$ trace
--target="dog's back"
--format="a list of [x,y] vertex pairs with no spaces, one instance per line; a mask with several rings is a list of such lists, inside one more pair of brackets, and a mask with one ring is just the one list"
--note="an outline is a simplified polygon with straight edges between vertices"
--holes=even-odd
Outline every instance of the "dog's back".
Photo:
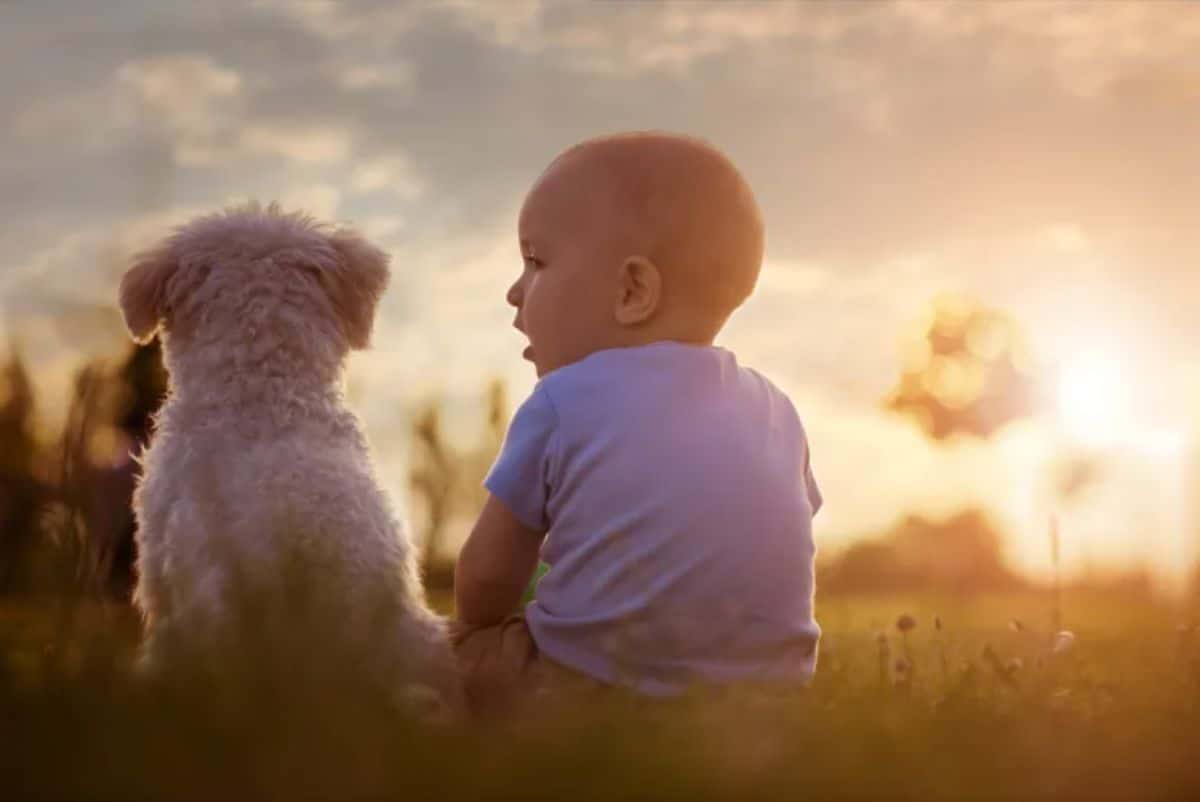
[[197,220],[142,257],[122,281],[121,305],[134,336],[145,340],[161,330],[172,387],[144,462],[144,479],[134,497],[138,517],[139,579],[135,599],[147,618],[146,657],[159,660],[176,647],[215,654],[227,644],[309,637],[318,648],[344,650],[349,660],[385,684],[412,680],[454,693],[453,663],[441,621],[426,608],[409,538],[376,481],[361,428],[344,404],[339,382],[347,352],[366,344],[376,303],[387,282],[386,256],[348,231],[331,232],[307,218],[251,207]]

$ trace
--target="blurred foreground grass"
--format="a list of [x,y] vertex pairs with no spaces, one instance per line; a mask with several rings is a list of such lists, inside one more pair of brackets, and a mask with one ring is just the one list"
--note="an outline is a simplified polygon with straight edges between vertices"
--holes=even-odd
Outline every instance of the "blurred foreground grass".
[[[350,683],[290,684],[287,676],[303,674],[298,663],[247,693],[233,694],[191,676],[152,690],[131,681],[127,670],[138,624],[125,606],[0,606],[0,798],[177,799],[285,798],[534,799],[572,800],[671,797],[694,799],[1186,799],[1200,797],[1200,641],[1191,610],[1128,597],[1072,595],[1064,612],[1073,640],[1050,631],[1045,597],[1023,594],[963,597],[820,597],[817,611],[825,630],[817,679],[807,691],[773,695],[749,690],[701,693],[669,704],[605,695],[515,723],[455,729],[413,725],[359,699]],[[915,625],[903,633],[896,625],[902,615]],[[323,644],[309,645],[314,660]]]

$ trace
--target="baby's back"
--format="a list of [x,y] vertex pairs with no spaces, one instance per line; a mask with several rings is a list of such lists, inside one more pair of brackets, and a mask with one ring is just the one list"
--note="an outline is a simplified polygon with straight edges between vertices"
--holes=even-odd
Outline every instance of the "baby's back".
[[743,367],[724,349],[667,342],[637,348],[603,351],[545,376],[518,414],[487,486],[530,526],[549,531],[541,555],[551,566],[526,614],[538,645],[550,658],[604,681],[627,683],[649,693],[675,693],[696,681],[805,681],[812,673],[819,630],[812,614],[814,548],[810,520],[822,501],[810,470],[806,435],[789,399],[763,377]]

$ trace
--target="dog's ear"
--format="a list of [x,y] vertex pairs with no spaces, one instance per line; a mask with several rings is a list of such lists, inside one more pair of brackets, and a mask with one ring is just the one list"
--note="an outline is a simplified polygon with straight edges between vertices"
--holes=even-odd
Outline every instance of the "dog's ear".
[[336,270],[321,273],[321,279],[344,329],[349,345],[356,350],[366,348],[369,343],[376,307],[386,288],[389,280],[388,255],[367,241],[352,229],[339,229],[330,236],[330,241],[336,253],[338,262]]
[[166,284],[179,266],[169,242],[165,242],[150,250],[144,251],[135,257],[133,266],[122,277],[119,289],[119,303],[127,326],[134,340],[140,344],[145,344],[154,339],[166,316]]

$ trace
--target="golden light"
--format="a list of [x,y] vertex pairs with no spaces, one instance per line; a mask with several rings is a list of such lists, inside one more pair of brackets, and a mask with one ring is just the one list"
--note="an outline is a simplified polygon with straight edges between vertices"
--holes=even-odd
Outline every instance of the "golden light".
[[1058,405],[1060,418],[1067,433],[1082,444],[1097,447],[1112,445],[1127,439],[1136,427],[1131,410],[1128,378],[1120,362],[1111,355],[1099,351],[1078,355],[1061,372],[1058,385]]

